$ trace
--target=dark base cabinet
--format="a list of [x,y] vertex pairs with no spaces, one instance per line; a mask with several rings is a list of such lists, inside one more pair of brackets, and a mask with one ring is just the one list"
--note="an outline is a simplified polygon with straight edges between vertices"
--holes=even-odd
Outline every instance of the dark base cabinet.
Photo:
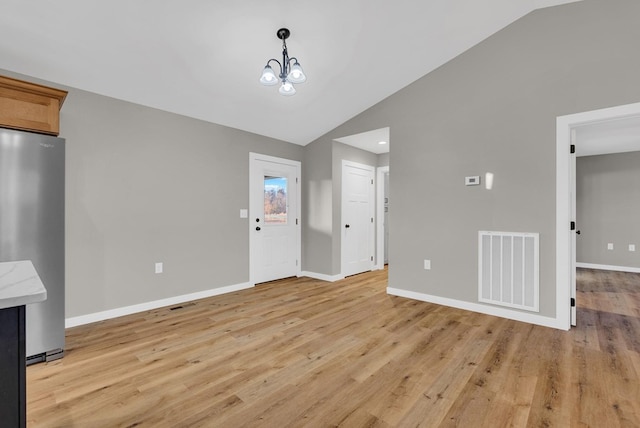
[[15,307],[0,309],[0,425],[8,427],[18,427],[22,428],[26,426],[26,362],[25,339],[25,305]]

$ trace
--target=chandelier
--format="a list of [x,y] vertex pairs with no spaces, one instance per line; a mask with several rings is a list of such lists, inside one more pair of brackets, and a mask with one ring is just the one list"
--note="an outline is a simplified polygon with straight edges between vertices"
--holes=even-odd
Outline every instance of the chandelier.
[[[286,28],[282,28],[277,31],[277,37],[282,40],[282,63],[273,58],[269,60],[263,70],[259,82],[266,86],[270,86],[275,85],[281,82],[279,93],[285,96],[291,96],[295,94],[296,90],[293,84],[305,83],[306,77],[296,57],[289,58],[286,44],[286,40],[290,35],[290,31]],[[277,76],[270,65],[272,61],[278,63],[280,72]]]

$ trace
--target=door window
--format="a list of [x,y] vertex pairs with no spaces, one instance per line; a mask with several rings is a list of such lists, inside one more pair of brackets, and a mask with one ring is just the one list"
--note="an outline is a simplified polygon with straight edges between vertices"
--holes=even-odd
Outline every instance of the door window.
[[288,205],[287,196],[287,177],[264,176],[264,220],[265,224],[287,224],[287,220],[288,214],[287,209]]

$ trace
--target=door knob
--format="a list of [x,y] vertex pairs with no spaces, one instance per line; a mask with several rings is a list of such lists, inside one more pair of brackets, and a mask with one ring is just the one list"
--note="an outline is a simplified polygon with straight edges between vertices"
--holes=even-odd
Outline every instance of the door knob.
[[346,223],[345,228],[350,228],[350,226],[351,225],[347,224]]
[[260,231],[262,229],[259,227],[260,226],[256,227],[256,231]]
[[580,232],[582,231],[578,230],[577,229],[576,234],[580,235],[582,233]]

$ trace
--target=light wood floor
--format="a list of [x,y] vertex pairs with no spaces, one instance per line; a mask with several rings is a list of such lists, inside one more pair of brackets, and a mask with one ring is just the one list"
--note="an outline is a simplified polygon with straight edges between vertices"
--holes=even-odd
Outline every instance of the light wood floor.
[[204,299],[174,310],[166,308],[67,330],[67,353],[63,360],[28,367],[28,423],[30,427],[283,427],[287,426],[402,427],[525,427],[639,427],[640,419],[640,275],[579,270],[578,327],[566,332],[385,295],[387,272],[381,271],[352,277],[332,284],[304,278],[283,280],[236,293]]

